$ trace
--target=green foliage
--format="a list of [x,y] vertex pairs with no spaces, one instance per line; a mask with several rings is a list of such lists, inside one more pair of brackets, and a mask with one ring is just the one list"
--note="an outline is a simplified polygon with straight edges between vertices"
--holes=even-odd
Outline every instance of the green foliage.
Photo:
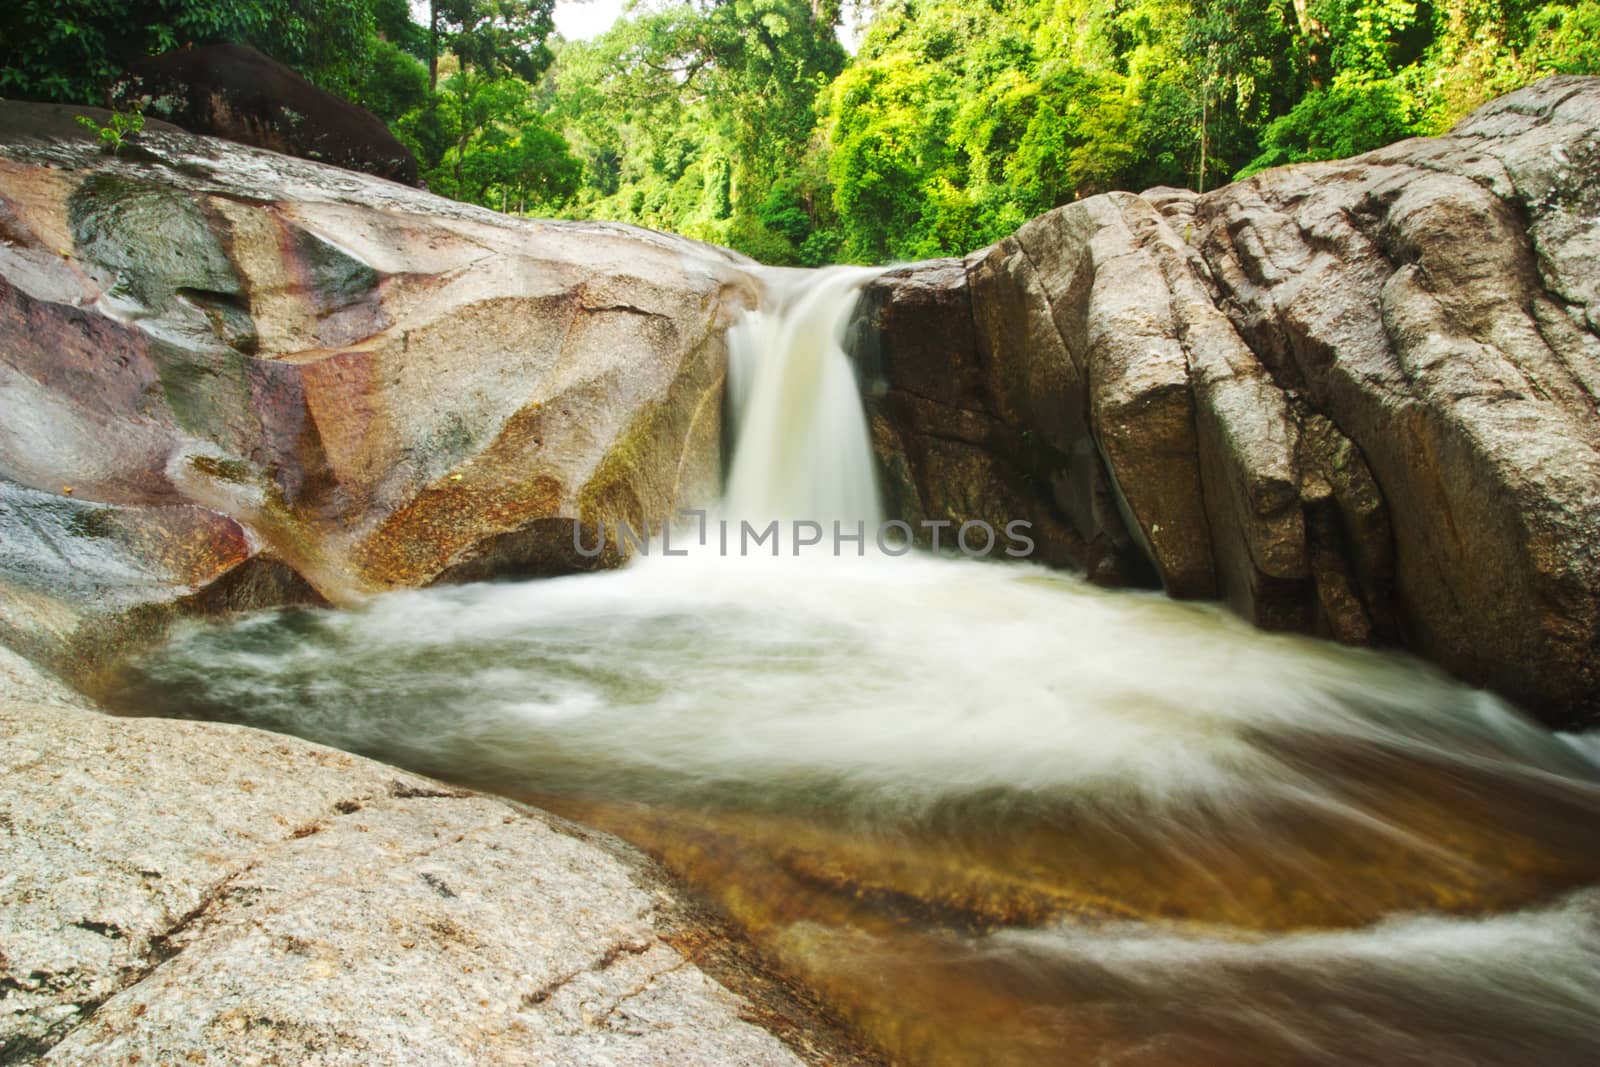
[[392,125],[404,115],[422,108],[429,102],[428,74],[425,64],[390,40],[380,38],[374,42],[369,70],[349,95],[351,99]]
[[547,125],[532,106],[530,84],[516,77],[492,77],[469,68],[443,82],[441,92],[397,122],[397,131],[418,156],[429,189],[444,195],[510,211],[549,210],[559,206],[576,191],[582,165],[572,156],[564,139]]
[[1317,0],[1312,6],[1313,15],[1326,30],[1330,68],[1345,75],[1366,78],[1381,78],[1393,72],[1395,54],[1419,20],[1419,4],[1414,0]]
[[[590,43],[551,38],[554,0],[429,0],[415,19],[410,0],[51,0],[13,0],[0,7],[0,94],[86,103],[100,101],[130,58],[192,42],[247,41],[382,117],[416,153],[434,191],[503,209],[623,220],[731,245],[767,262],[812,265],[841,260],[876,262],[965,252],[1006,235],[1031,216],[1094,193],[1167,184],[1204,188],[1272,166],[1355,154],[1409,135],[1440,132],[1487,99],[1553,73],[1600,73],[1600,0],[852,0],[851,9],[870,14],[857,56],[847,57],[835,36],[844,0],[633,0],[615,28]],[[96,130],[115,151],[131,131]]]
[[1600,1],[1584,0],[1576,4],[1553,3],[1544,5],[1531,14],[1528,21],[1530,33],[1530,64],[1535,73],[1582,74],[1600,74]]
[[[415,23],[408,0],[238,0],[226,4],[193,0],[14,0],[0,11],[0,92],[21,97],[88,103],[103,100],[133,58],[185,45],[225,41],[248,43],[290,65],[322,87],[363,105],[391,124],[418,154],[426,178],[438,192],[503,208],[555,210],[576,191],[582,167],[532,105],[532,85],[553,58],[544,43],[552,29],[553,0],[433,0],[428,27]],[[96,133],[115,152],[143,118],[118,115]],[[437,93],[430,85],[429,59],[437,59],[441,45],[449,52],[454,71]]]
[[1354,154],[1415,134],[1441,132],[1482,102],[1550,73],[1590,73],[1600,68],[1600,1],[1538,5],[1522,0],[1144,0],[884,0],[878,4],[858,57],[822,96],[822,129],[843,258],[872,261],[964,252],[1004,235],[1027,217],[1094,192],[1169,184],[1203,188],[1268,166]]
[[1310,92],[1287,114],[1272,121],[1261,134],[1262,152],[1235,176],[1240,179],[1271,167],[1300,162],[1345,157],[1366,152],[1419,132],[1415,117],[1409,112],[1404,92],[1390,81],[1362,82],[1350,80]]
[[100,141],[104,150],[111,155],[119,154],[126,142],[143,130],[145,123],[143,112],[135,111],[116,111],[111,114],[109,123],[102,125],[89,116],[81,115],[74,117],[77,123],[95,134]]
[[568,214],[624,220],[728,244],[773,263],[816,263],[832,253],[827,239],[812,236],[828,226],[831,203],[826,165],[813,155],[817,92],[842,70],[845,56],[833,33],[838,6],[802,0],[683,0],[639,6],[597,41],[562,43],[545,86],[544,107],[548,120],[566,136],[583,165],[583,185]]
[[229,41],[250,43],[301,71],[314,81],[337,92],[348,91],[351,72],[362,69],[372,41],[373,0],[240,0],[224,3],[190,0],[10,0],[0,8],[0,93],[22,98],[98,104],[131,59],[189,44]]
[[554,0],[429,0],[426,34],[431,89],[437,86],[440,59],[445,52],[452,53],[462,68],[473,68],[491,77],[515,76],[532,82],[548,67],[553,57],[545,42],[553,31]]
[[1201,109],[1190,45],[1188,7],[1165,0],[1139,0],[1111,8],[1084,0],[972,4],[949,0],[901,1],[880,6],[854,64],[835,82],[825,99],[825,127],[844,257],[870,261],[962,252],[1004,236],[1028,217],[1088,194],[1140,183],[1184,182],[1197,162],[1200,143],[1194,132]]

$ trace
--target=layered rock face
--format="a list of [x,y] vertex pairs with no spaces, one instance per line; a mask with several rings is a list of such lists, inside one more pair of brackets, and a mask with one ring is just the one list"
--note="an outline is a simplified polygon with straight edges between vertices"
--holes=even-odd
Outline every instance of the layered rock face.
[[919,264],[888,273],[869,289],[853,332],[892,508],[914,519],[1034,520],[1043,559],[1079,563],[1103,583],[1157,584],[1181,597],[1223,597],[1258,625],[1364,643],[1401,642],[1469,680],[1496,688],[1551,722],[1591,721],[1600,711],[1600,79],[1554,78],[1489,104],[1443,138],[1405,142],[1352,160],[1283,168],[1199,197],[1175,189],[1101,196],[1060,208],[968,258]]
[[143,635],[171,613],[308,600],[347,601],[382,589],[506,573],[557,573],[592,565],[573,550],[573,524],[656,522],[717,493],[726,326],[758,297],[744,259],[706,245],[611,224],[519,221],[388,182],[165,128],[148,129],[119,159],[101,153],[64,107],[2,103],[0,110],[0,522],[0,640],[81,681],[127,637]]
[[107,717],[0,647],[0,900],[0,1062],[86,1065],[172,1062],[516,1064],[734,1063],[794,1067],[802,1062],[774,1036],[743,1019],[754,1014],[781,1028],[784,1006],[750,1002],[723,989],[690,959],[698,945],[694,916],[652,865],[620,843],[524,807],[456,789],[301,741],[235,726]]

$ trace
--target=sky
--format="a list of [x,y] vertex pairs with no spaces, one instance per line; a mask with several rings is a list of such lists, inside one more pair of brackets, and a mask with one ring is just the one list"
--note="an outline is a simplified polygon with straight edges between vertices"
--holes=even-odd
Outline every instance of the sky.
[[[625,0],[558,0],[553,13],[558,33],[570,40],[582,40],[592,38],[602,33],[614,23],[620,14]],[[410,4],[414,19],[420,24],[426,25],[428,6],[426,0],[411,0]]]
[[587,40],[604,32],[616,21],[621,12],[624,0],[558,0],[553,13],[557,31],[568,40]]
[[[621,14],[625,0],[557,0],[554,10],[554,19],[558,33],[569,40],[587,40],[596,37],[612,26]],[[840,29],[840,39],[849,52],[855,53],[857,32],[849,11]],[[412,9],[418,21],[425,24],[427,7],[425,0],[412,0]]]
[[[586,40],[597,36],[612,26],[620,15],[625,0],[557,0],[554,17],[558,32],[569,40]],[[847,15],[840,28],[839,38],[848,51],[854,54],[857,44],[857,32],[851,12],[847,10]]]

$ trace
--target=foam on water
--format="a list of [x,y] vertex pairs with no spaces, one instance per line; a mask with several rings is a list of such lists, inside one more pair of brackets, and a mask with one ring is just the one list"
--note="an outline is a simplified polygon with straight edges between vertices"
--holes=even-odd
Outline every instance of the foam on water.
[[[1033,1063],[1045,1058],[1124,1063],[1578,1063],[1600,1045],[1600,911],[1593,888],[1532,909],[1481,918],[1405,915],[1355,929],[1281,932],[1297,923],[1381,914],[1392,899],[1459,906],[1593,884],[1588,867],[1560,861],[1600,826],[1600,750],[1593,737],[1556,737],[1498,699],[1409,658],[1258,631],[1217,607],[1094,588],[1078,577],[1028,565],[880,554],[723,557],[713,542],[683,558],[647,557],[615,572],[533,582],[396,592],[349,611],[286,609],[224,624],[190,623],[133,671],[122,704],[142,712],[236,720],[279,729],[462,782],[587,806],[627,834],[641,802],[666,813],[640,843],[698,858],[679,872],[711,893],[760,877],[724,901],[780,926],[764,935],[783,960],[866,1021],[881,1044],[913,1061]],[[722,514],[749,520],[879,521],[867,427],[840,339],[866,271],[772,275],[769,307],[733,331],[729,391],[737,442]],[[973,934],[898,917],[888,935],[849,885],[811,909],[838,921],[795,920],[797,884],[760,857],[790,848],[786,833],[815,828],[870,885],[1000,923],[1013,906],[1200,917],[1207,922],[1053,922]],[[946,842],[953,859],[928,867],[971,882],[959,891],[924,893],[916,851]],[[733,849],[702,848],[705,833],[735,835]],[[940,838],[952,804],[966,820]],[[1167,894],[1168,875],[1193,884]]]
[[657,771],[662,781],[636,780],[632,789],[804,780],[867,805],[921,804],[980,789],[1067,790],[1106,798],[1248,797],[1306,788],[1301,772],[1259,742],[1261,731],[1289,731],[1451,751],[1459,760],[1496,761],[1523,772],[1582,777],[1588,765],[1578,754],[1489,694],[1467,689],[1412,660],[1258,632],[1214,607],[1094,589],[1075,577],[1027,567],[941,559],[729,559],[701,556],[647,561],[604,575],[393,594],[348,612],[290,610],[220,629],[195,624],[144,669],[169,692],[190,694],[219,715],[246,709],[253,719],[349,748],[386,753],[444,774],[492,771],[496,780],[548,783],[550,753],[559,753],[568,788]]
[[[627,789],[641,796],[786,782],[875,810],[915,810],[954,795],[997,789],[1148,802],[1314,796],[1304,769],[1262,738],[1282,734],[1340,737],[1568,783],[1593,781],[1593,764],[1493,696],[1461,686],[1413,660],[1257,631],[1214,606],[1174,603],[1154,594],[1098,591],[1077,577],[1032,567],[917,556],[845,555],[722,556],[713,539],[686,558],[646,557],[617,572],[535,582],[394,593],[351,612],[283,611],[222,628],[193,624],[144,668],[156,685],[197,702],[193,714],[240,714],[356,750],[376,752],[439,772],[552,789]],[[879,520],[866,420],[840,339],[868,269],[836,268],[818,273],[773,271],[767,308],[744,319],[730,336],[730,400],[736,443],[723,514],[752,519]]]

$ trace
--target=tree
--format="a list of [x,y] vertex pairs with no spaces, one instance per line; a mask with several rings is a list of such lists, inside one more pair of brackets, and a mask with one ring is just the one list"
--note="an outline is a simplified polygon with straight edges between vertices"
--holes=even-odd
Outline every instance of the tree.
[[[1256,149],[1255,131],[1299,93],[1295,31],[1298,21],[1290,0],[1216,0],[1196,5],[1187,22],[1183,48],[1199,59],[1196,83],[1200,95],[1199,150],[1195,185],[1201,192],[1206,188],[1207,168],[1214,160],[1218,165],[1210,173],[1228,175],[1252,155]],[[1402,5],[1412,0],[1391,0]]]
[[[81,102],[99,101],[129,58],[191,42],[249,42],[384,118],[414,150],[433,190],[492,206],[630,221],[734,246],[769,262],[816,264],[839,258],[868,261],[963,253],[1007,234],[1028,217],[1094,193],[1164,184],[1212,185],[1229,174],[1362,151],[1410,134],[1440,132],[1483,101],[1548,74],[1600,71],[1600,0],[715,0],[634,0],[617,26],[592,43],[552,39],[554,0],[430,0],[420,26],[408,0],[51,0],[14,0],[0,7],[0,94]],[[834,36],[843,10],[867,20],[858,55],[848,58]]]
[[428,45],[429,91],[438,89],[440,57],[447,51],[456,55],[463,67],[471,67],[491,76],[514,75],[531,82],[548,67],[553,57],[545,42],[554,30],[553,16],[554,0],[429,0]]
[[1400,93],[1387,80],[1371,81],[1352,77],[1337,81],[1332,86],[1313,90],[1287,114],[1272,121],[1261,134],[1262,151],[1235,176],[1240,179],[1271,167],[1300,162],[1346,157],[1372,150],[1417,132],[1417,119]]
[[1584,0],[1576,4],[1552,3],[1544,5],[1531,14],[1528,20],[1530,63],[1533,73],[1586,74],[1600,72],[1600,1]]
[[[594,43],[562,43],[549,78],[548,116],[562,130],[584,162],[584,189],[571,211],[623,219],[726,243],[778,262],[801,262],[810,233],[827,226],[826,168],[810,166],[817,92],[843,68],[845,55],[834,34],[839,4],[807,0],[682,0],[635,11]],[[806,175],[774,199],[771,191],[782,178]],[[808,221],[805,232],[789,223],[802,216]]]
[[400,134],[427,163],[422,176],[433,192],[505,210],[557,206],[575,192],[582,165],[572,156],[563,137],[547,127],[532,106],[530,85],[516,77],[491,77],[469,68],[446,80],[430,106],[413,111],[399,125]]
[[291,66],[318,84],[340,93],[349,89],[348,73],[365,63],[373,40],[373,0],[237,0],[228,4],[195,0],[10,0],[0,8],[0,93],[24,98],[82,103],[103,103],[111,84],[122,75],[129,60],[184,45],[223,42],[249,43]]

